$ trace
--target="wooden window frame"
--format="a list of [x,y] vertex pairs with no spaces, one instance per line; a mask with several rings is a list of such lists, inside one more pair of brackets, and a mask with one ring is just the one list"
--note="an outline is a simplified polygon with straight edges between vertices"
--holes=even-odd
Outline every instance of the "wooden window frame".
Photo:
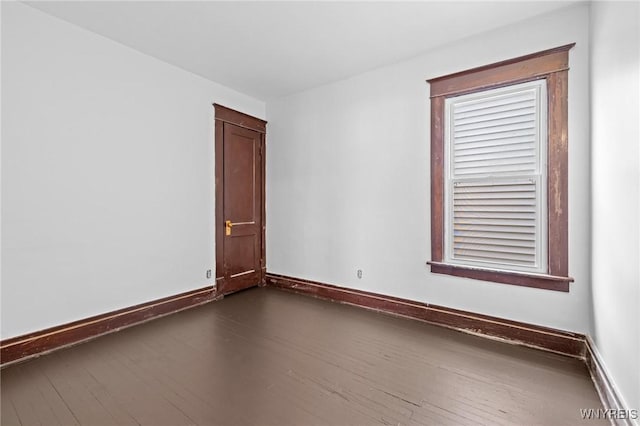
[[[567,292],[573,279],[568,276],[568,75],[569,51],[576,43],[566,45],[497,63],[427,80],[431,90],[431,259],[428,263],[431,268],[431,272],[500,283]],[[444,262],[444,189],[444,156],[445,140],[444,105],[447,98],[539,79],[547,79],[548,134],[547,159],[547,274],[538,274],[456,265]]]

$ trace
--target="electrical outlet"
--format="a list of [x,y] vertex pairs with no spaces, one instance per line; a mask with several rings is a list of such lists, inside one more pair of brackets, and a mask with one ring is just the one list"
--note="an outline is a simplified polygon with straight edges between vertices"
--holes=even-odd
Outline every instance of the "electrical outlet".
[[357,275],[358,279],[361,279],[362,277],[362,270],[360,269],[357,270]]
[[211,278],[211,271],[210,269],[206,271],[206,277],[207,279]]

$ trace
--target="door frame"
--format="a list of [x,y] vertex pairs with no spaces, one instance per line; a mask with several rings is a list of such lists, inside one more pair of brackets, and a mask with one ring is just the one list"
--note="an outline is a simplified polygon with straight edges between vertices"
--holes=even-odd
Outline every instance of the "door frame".
[[219,294],[225,283],[224,246],[225,219],[224,212],[224,125],[229,124],[255,131],[260,134],[260,170],[262,178],[261,197],[261,211],[260,226],[261,230],[260,243],[260,280],[259,285],[265,285],[266,265],[266,241],[265,237],[266,223],[265,195],[266,171],[265,151],[266,135],[266,121],[218,104],[214,102],[215,118],[215,227],[216,263],[216,289]]

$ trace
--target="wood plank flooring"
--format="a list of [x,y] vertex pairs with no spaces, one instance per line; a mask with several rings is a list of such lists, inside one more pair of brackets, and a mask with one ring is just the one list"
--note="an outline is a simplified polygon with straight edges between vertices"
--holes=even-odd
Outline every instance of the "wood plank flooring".
[[[418,425],[569,425],[581,423],[580,408],[603,408],[584,366],[579,360],[472,336],[408,319],[404,319],[269,288],[259,288],[232,295],[223,300],[157,320],[1,370],[1,425],[8,425]],[[589,419],[588,425],[607,424]]]

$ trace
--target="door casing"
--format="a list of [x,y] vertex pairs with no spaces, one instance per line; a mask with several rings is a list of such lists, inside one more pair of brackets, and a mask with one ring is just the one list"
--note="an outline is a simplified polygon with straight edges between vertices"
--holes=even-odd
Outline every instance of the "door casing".
[[267,122],[257,118],[218,104],[214,104],[215,114],[215,223],[216,245],[216,286],[218,294],[228,294],[234,291],[226,286],[224,258],[225,225],[224,208],[224,127],[226,123],[258,132],[260,136],[260,162],[261,184],[260,227],[261,231],[260,242],[260,272],[259,285],[265,285],[266,263],[266,247],[265,232],[266,226],[265,217],[265,183],[266,175],[265,171],[266,165],[265,156],[266,126]]

